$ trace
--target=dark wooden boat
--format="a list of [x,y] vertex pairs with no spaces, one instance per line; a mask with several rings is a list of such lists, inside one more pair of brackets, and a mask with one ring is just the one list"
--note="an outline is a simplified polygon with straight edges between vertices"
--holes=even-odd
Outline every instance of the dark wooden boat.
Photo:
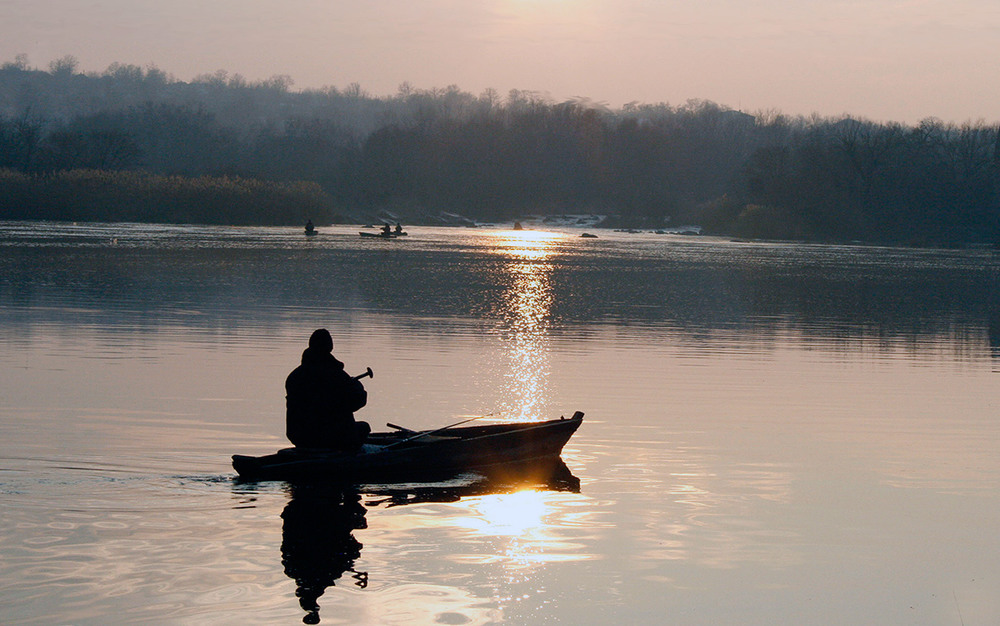
[[383,232],[358,232],[361,237],[375,238],[388,239],[395,239],[398,235],[391,233],[387,234]]
[[382,432],[370,434],[363,451],[356,453],[296,448],[283,449],[274,454],[260,457],[233,455],[233,466],[242,480],[335,481],[354,483],[387,483],[431,480],[470,471],[492,476],[502,476],[506,473],[522,473],[534,467],[543,468],[561,463],[560,455],[563,447],[580,425],[584,414],[577,411],[572,417],[539,422],[491,424],[423,431]]

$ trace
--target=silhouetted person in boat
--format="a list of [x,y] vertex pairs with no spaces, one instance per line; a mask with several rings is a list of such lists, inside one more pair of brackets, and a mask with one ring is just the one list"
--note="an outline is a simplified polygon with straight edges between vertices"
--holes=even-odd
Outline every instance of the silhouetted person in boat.
[[392,233],[390,225],[388,223],[384,223],[382,228],[381,229],[381,235],[386,237],[391,236]]
[[394,232],[396,235],[400,235],[403,231],[400,223],[397,222]]
[[281,514],[283,520],[281,552],[285,574],[294,580],[300,605],[307,613],[302,619],[305,624],[316,624],[320,622],[318,598],[346,572],[351,572],[356,586],[366,588],[368,579],[367,572],[354,571],[354,563],[361,555],[362,544],[353,536],[352,531],[366,528],[365,509],[358,494],[352,491],[343,491],[327,485],[292,485],[291,498]]
[[332,356],[333,340],[327,329],[319,329],[313,332],[309,340],[309,347],[303,352],[301,365],[292,371],[286,379],[286,435],[294,446],[304,448],[320,448],[353,451],[358,450],[371,430],[368,423],[355,421],[353,413],[366,405],[367,393],[360,381],[353,378],[344,370],[344,364]]
[[315,228],[313,223],[310,218],[307,222],[305,226],[305,232],[307,233],[311,233],[315,231]]

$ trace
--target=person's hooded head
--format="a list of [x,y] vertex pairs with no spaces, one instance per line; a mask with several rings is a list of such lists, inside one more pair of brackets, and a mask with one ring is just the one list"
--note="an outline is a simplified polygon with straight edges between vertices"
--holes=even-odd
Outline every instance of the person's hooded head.
[[314,331],[309,339],[309,348],[317,352],[326,353],[332,353],[333,343],[332,337],[328,330],[323,328]]

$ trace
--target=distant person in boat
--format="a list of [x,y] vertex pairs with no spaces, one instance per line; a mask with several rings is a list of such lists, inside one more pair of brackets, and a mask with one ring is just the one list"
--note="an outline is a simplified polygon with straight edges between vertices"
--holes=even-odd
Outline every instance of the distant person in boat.
[[295,447],[334,449],[342,451],[357,451],[371,431],[369,423],[355,420],[353,413],[366,405],[368,395],[361,382],[350,376],[344,369],[344,364],[332,356],[333,340],[327,329],[318,329],[311,334],[308,348],[303,352],[301,364],[290,373],[286,380],[286,435]]
[[305,231],[307,232],[311,232],[315,230],[314,224],[313,223],[310,218],[307,222],[305,226]]
[[403,231],[400,223],[396,222],[394,233],[399,236]]
[[390,225],[388,223],[384,223],[382,228],[381,230],[381,234],[388,237],[392,234]]

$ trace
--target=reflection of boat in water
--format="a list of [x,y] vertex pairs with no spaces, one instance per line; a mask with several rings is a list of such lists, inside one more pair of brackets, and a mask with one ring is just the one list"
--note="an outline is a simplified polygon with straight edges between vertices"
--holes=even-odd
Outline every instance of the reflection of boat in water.
[[300,605],[306,612],[302,622],[313,625],[320,622],[320,606],[318,600],[337,581],[362,588],[368,587],[368,572],[355,570],[355,562],[360,558],[363,545],[354,535],[354,531],[367,528],[366,507],[391,507],[432,502],[455,502],[467,497],[509,493],[528,489],[579,493],[579,481],[560,460],[543,472],[529,472],[522,475],[512,474],[501,480],[473,474],[465,474],[444,482],[401,485],[365,485],[358,488],[343,488],[327,483],[292,484],[289,491],[290,498],[283,511],[281,554],[285,575],[294,580]]
[[390,507],[431,502],[455,502],[467,497],[508,493],[525,490],[550,491],[580,493],[580,481],[560,458],[548,463],[536,464],[521,464],[511,467],[508,472],[501,476],[471,472],[458,475],[449,480],[431,483],[387,484],[369,484],[359,487],[366,495],[381,497],[372,501],[372,505],[386,505]]
[[345,482],[402,482],[449,475],[471,470],[501,475],[520,464],[539,464],[558,460],[563,447],[582,422],[583,412],[576,412],[572,417],[540,422],[519,422],[438,429],[431,431],[409,431],[373,433],[368,437],[365,448],[358,453],[288,448],[271,455],[257,457],[233,454],[233,466],[243,480],[333,480]]

